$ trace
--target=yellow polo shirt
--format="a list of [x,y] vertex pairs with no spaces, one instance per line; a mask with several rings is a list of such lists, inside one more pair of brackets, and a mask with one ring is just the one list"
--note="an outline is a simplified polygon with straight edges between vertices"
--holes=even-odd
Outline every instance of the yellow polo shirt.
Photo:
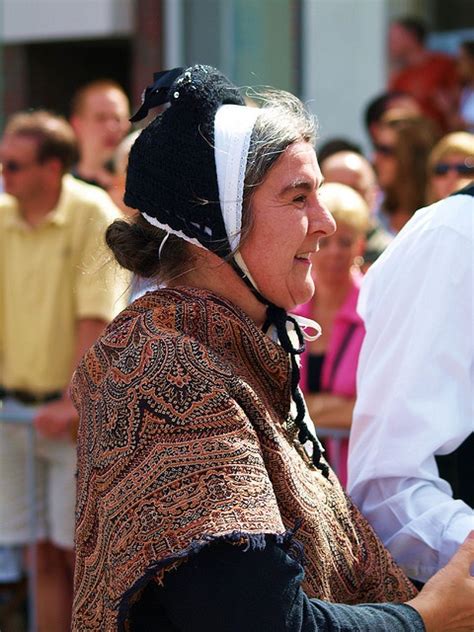
[[15,199],[5,194],[0,194],[0,384],[7,388],[21,389],[40,394],[65,388],[70,380],[76,340],[76,327],[79,319],[97,318],[109,321],[127,304],[129,279],[114,261],[104,242],[105,228],[121,214],[104,191],[66,175],[63,179],[61,195],[56,208],[49,213],[41,224],[33,228],[23,221]]

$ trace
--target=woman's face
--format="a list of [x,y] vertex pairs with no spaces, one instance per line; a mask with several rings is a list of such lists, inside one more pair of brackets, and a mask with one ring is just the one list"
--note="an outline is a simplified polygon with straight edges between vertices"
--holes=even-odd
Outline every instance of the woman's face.
[[[433,165],[432,171],[430,175],[430,182],[431,196],[433,201],[438,201],[467,185],[474,175],[474,156],[468,156],[459,152],[452,152],[445,155]],[[466,171],[470,168],[473,170],[470,174]]]
[[345,284],[349,278],[351,269],[354,263],[355,258],[362,255],[364,243],[363,239],[353,227],[346,223],[342,222],[338,222],[336,232],[332,235],[321,239],[319,252],[315,255],[314,264],[316,283],[320,282],[326,285],[332,285],[336,286],[343,283]]
[[387,126],[380,128],[377,132],[374,144],[373,160],[373,164],[376,172],[379,185],[382,189],[386,189],[394,184],[397,170],[396,151],[396,131]]
[[317,249],[320,238],[330,235],[335,231],[335,222],[326,207],[319,201],[318,192],[322,177],[313,147],[308,142],[300,141],[289,146],[270,170],[262,184],[255,190],[251,202],[252,225],[248,236],[241,245],[241,254],[261,293],[275,304],[288,310],[310,299],[314,291],[311,258]]

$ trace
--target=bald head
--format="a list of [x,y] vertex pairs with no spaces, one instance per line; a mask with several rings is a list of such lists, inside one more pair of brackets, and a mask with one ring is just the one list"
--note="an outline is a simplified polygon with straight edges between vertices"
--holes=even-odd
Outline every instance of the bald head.
[[376,180],[374,171],[369,161],[363,156],[354,152],[346,151],[342,151],[331,155],[322,162],[321,166],[321,170],[326,182],[335,182],[347,185],[359,193],[364,199],[370,208],[373,208],[375,200]]

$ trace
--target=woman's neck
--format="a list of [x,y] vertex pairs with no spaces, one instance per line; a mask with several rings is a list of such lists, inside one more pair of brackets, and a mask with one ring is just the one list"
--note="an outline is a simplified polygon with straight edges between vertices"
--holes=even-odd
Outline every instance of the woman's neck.
[[43,220],[57,205],[61,195],[62,181],[59,181],[56,186],[45,189],[40,189],[35,191],[34,195],[24,199],[19,199],[18,203],[21,214],[26,222],[32,226],[38,226]]
[[189,246],[194,253],[191,262],[190,270],[173,280],[167,287],[185,286],[206,289],[227,299],[239,307],[255,322],[257,326],[262,327],[266,319],[266,305],[260,302],[249,288],[230,265],[209,251],[205,251],[196,246]]

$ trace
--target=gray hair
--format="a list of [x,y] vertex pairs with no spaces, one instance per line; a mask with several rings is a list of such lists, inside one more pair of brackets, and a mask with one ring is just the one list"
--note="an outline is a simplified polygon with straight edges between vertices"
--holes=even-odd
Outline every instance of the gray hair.
[[288,92],[272,89],[267,89],[263,92],[252,93],[249,97],[262,105],[262,111],[256,121],[251,137],[248,155],[244,187],[243,217],[244,231],[251,222],[250,212],[251,198],[254,191],[264,180],[268,172],[283,152],[294,142],[305,141],[314,144],[317,132],[317,124],[315,118],[298,98]]

